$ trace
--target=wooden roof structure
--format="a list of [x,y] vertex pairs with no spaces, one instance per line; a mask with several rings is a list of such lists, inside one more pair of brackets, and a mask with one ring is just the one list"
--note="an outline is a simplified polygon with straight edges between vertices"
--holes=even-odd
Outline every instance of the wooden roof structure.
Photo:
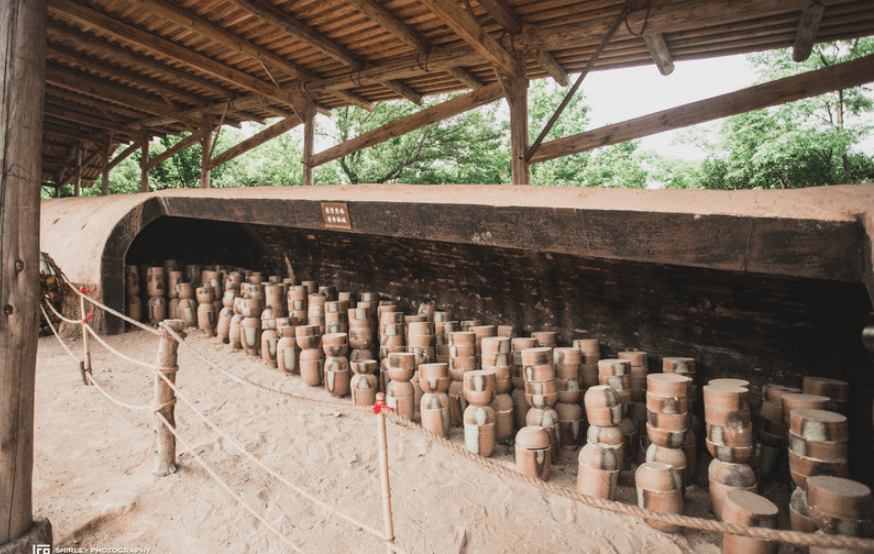
[[[49,0],[42,184],[57,187],[78,179],[87,184],[148,141],[147,137],[193,133],[176,149],[144,164],[144,171],[200,139],[211,156],[210,133],[216,126],[281,117],[280,123],[228,153],[204,160],[204,172],[310,118],[313,111],[329,114],[332,109],[353,104],[368,109],[375,102],[400,99],[420,104],[424,96],[457,91],[479,91],[477,96],[430,115],[429,123],[506,96],[513,106],[514,83],[531,79],[549,77],[566,86],[572,73],[657,63],[663,73],[671,72],[673,61],[705,58],[795,45],[797,58],[803,59],[814,43],[874,34],[874,2],[866,0]],[[309,146],[307,168],[335,158],[315,154]],[[113,162],[108,159],[120,145],[129,145]],[[516,113],[525,113],[522,102]]]

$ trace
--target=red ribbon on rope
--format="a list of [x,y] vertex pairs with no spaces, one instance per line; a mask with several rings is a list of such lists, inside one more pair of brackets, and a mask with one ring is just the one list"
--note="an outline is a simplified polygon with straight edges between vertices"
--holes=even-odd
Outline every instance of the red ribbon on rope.
[[374,405],[373,410],[375,414],[380,414],[382,408],[385,408],[391,411],[395,411],[395,408],[393,408],[387,405],[384,400],[377,400]]
[[82,320],[83,325],[84,324],[87,324],[91,319],[93,314],[91,313],[89,313],[86,318]]
[[88,288],[82,287],[79,290],[79,292],[87,294],[91,294],[92,290],[91,292]]

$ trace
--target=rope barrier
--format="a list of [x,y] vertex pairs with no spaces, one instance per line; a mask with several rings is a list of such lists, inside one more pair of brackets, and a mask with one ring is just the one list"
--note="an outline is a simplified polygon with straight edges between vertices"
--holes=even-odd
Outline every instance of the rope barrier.
[[120,352],[116,349],[112,347],[97,334],[89,325],[85,324],[84,327],[88,332],[92,336],[106,349],[117,356],[133,364],[155,370],[167,369],[169,368],[161,368],[157,365],[134,359]]
[[174,436],[188,451],[194,458],[215,481],[223,488],[254,517],[292,549],[300,554],[304,554],[304,552],[281,532],[268,522],[261,516],[237,494],[235,493],[227,483],[218,476],[195,451],[191,444],[184,440],[170,423],[166,419],[162,414],[156,412],[157,417]]
[[[78,358],[61,338],[54,326],[50,320],[45,310],[40,303],[40,308],[50,328],[58,341],[67,353],[78,363],[82,363],[82,361]],[[50,308],[51,306],[50,302],[49,304]]]
[[121,407],[137,411],[148,410],[157,411],[152,405],[134,405],[123,402],[113,397],[94,379],[92,375],[88,374],[87,377],[92,385],[96,387],[98,391],[102,393],[109,401]]
[[[82,323],[80,320],[76,320],[68,318],[64,316],[53,306],[51,302],[49,302],[47,297],[43,300],[49,307],[54,314],[63,321],[67,323],[78,325]],[[45,313],[45,311],[43,313],[48,321],[48,317]]]

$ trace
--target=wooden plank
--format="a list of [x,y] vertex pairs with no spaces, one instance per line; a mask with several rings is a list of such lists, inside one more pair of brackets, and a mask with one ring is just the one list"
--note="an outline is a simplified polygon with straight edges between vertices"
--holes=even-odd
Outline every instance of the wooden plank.
[[522,21],[512,10],[508,4],[502,0],[477,0],[480,5],[501,25],[510,33],[515,35],[521,33],[523,29],[523,25]]
[[148,160],[143,166],[148,170],[150,170],[197,142],[201,139],[203,132],[201,128],[198,133],[193,133],[183,139],[160,154]]
[[314,155],[312,159],[312,165],[316,167],[352,153],[410,132],[428,125],[471,110],[496,100],[503,96],[503,90],[499,84],[493,84],[392,122],[380,128],[361,135],[342,144],[333,147]]
[[217,155],[211,160],[210,167],[214,168],[235,158],[255,148],[301,124],[301,118],[296,115],[293,115],[276,123],[223,152]]
[[196,123],[195,119],[178,110],[170,108],[162,101],[152,96],[128,87],[112,84],[108,82],[56,64],[48,63],[47,67],[46,76],[47,81],[58,86],[92,95],[113,102],[118,102],[137,110],[167,117],[177,121],[192,125]]
[[569,83],[569,77],[567,73],[548,51],[542,50],[538,50],[535,56],[538,63],[560,86],[567,86]]
[[50,104],[46,104],[44,112],[48,116],[70,122],[77,123],[109,131],[113,131],[129,135],[134,132],[131,127],[114,123],[108,120],[73,112],[63,107]]
[[53,101],[56,99],[61,99],[76,104],[89,107],[96,110],[103,112],[120,115],[128,119],[139,119],[143,116],[142,112],[138,112],[125,107],[119,106],[81,94],[78,94],[47,83],[46,96],[46,101]]
[[825,11],[825,6],[817,3],[812,3],[802,11],[796,32],[792,55],[794,62],[804,62],[810,55],[818,34],[820,25]]
[[419,0],[422,4],[434,13],[451,29],[485,58],[495,65],[508,75],[517,76],[517,67],[512,56],[466,11],[459,6],[454,0]]
[[455,78],[461,83],[473,89],[477,89],[485,86],[473,76],[461,67],[451,67],[445,71]]
[[281,89],[256,77],[212,59],[162,37],[116,19],[109,15],[95,10],[71,0],[53,0],[49,11],[69,17],[85,25],[97,27],[124,42],[137,44],[152,51],[208,73],[218,78],[268,97],[276,101],[299,107],[303,97],[294,91]]
[[35,370],[38,332],[40,203],[42,126],[43,122],[42,105],[45,86],[45,46],[46,0],[4,0],[0,5],[0,84],[0,168],[0,324],[0,469],[0,545],[11,542],[28,532],[33,522],[32,487],[33,463]]
[[422,105],[422,100],[423,96],[401,82],[397,80],[388,80],[381,83],[386,87],[400,95],[409,101],[417,105]]
[[819,95],[841,89],[850,88],[874,81],[874,54],[859,59],[714,97],[590,131],[544,143],[531,159],[532,164],[666,131]]
[[308,44],[334,59],[340,61],[346,65],[360,70],[364,66],[356,56],[341,46],[284,12],[267,3],[260,0],[227,0],[231,3],[257,17],[263,21],[292,36]]
[[647,33],[643,35],[643,39],[649,52],[662,75],[668,75],[672,73],[674,69],[674,63],[669,49],[665,41],[663,34],[659,33]]
[[372,0],[345,0],[347,4],[351,5],[363,14],[378,24],[403,42],[417,51],[422,52],[427,52],[431,50],[431,45],[417,34],[385,8]]
[[113,158],[108,164],[107,169],[110,170],[117,166],[120,163],[131,155],[140,148],[140,142],[135,142],[130,145],[124,150]]

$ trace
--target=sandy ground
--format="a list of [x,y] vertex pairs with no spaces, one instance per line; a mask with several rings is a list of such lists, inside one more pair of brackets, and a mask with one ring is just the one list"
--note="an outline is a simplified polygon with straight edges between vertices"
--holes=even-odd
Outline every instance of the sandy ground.
[[[52,521],[56,547],[151,549],[151,553],[202,552],[255,553],[293,551],[224,491],[180,444],[180,471],[170,477],[155,477],[154,416],[148,411],[131,411],[109,403],[95,388],[82,385],[77,365],[51,335],[40,339],[37,373],[34,490],[34,512]],[[719,550],[719,536],[690,531],[669,535],[654,530],[641,520],[589,508],[494,474],[429,441],[424,436],[389,423],[388,433],[395,529],[398,545],[408,553],[586,552],[611,554],[640,552],[716,554]],[[383,529],[374,415],[322,409],[236,383],[180,348],[178,382],[184,394],[234,439],[285,478],[374,529]],[[359,553],[384,551],[378,539],[306,500],[256,467],[180,403],[176,417],[184,437],[234,491],[305,553],[338,552]],[[298,394],[330,399],[324,390],[305,386],[297,377],[284,375],[254,359],[193,331],[188,340],[207,357],[255,381]],[[114,357],[98,344],[93,347],[94,376],[110,392],[130,404],[150,404],[154,390],[150,371]],[[139,331],[109,338],[109,343],[135,359],[155,362],[158,337]],[[575,489],[576,456],[565,456],[549,481]],[[693,486],[687,494],[688,513],[710,517],[706,492]],[[632,472],[623,472],[621,499],[633,503]],[[501,453],[494,458],[512,466],[512,456]],[[452,436],[461,444],[461,429],[455,429]],[[75,353],[81,353],[81,342],[71,342]]]

